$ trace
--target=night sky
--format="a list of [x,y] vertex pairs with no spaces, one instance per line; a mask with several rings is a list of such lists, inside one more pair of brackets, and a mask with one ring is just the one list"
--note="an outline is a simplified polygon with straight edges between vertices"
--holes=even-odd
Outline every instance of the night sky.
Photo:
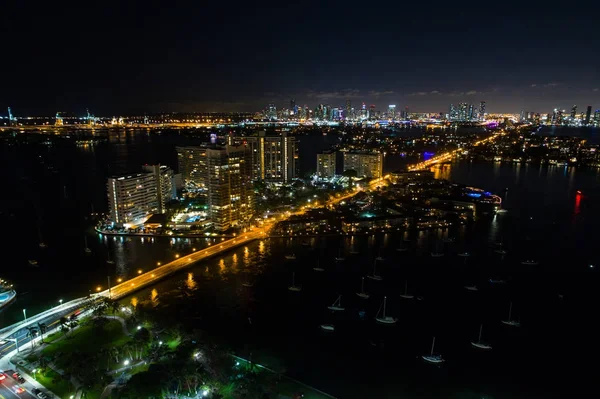
[[10,105],[16,115],[53,115],[57,110],[82,114],[87,107],[98,116],[166,111],[257,111],[269,103],[288,108],[291,97],[313,109],[319,102],[342,106],[348,98],[358,108],[363,101],[384,110],[389,103],[423,112],[446,112],[449,103],[486,101],[488,112],[549,111],[556,107],[568,109],[576,103],[582,111],[588,104],[600,109],[600,12],[598,3],[544,3],[538,7],[500,2],[465,2],[447,1],[440,5],[427,2],[310,2],[278,2],[275,7],[264,3],[219,1],[211,4],[171,2],[129,4],[125,1],[114,5],[104,2],[94,7],[81,1],[78,6],[61,7],[55,2],[3,5],[0,20],[2,39],[0,114]]

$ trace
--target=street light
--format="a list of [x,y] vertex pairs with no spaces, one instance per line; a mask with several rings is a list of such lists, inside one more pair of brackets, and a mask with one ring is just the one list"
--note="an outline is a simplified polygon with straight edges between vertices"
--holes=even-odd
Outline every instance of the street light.
[[61,306],[63,302],[63,299],[59,299],[59,306]]
[[130,362],[129,360],[125,360],[124,363],[125,366],[128,366]]

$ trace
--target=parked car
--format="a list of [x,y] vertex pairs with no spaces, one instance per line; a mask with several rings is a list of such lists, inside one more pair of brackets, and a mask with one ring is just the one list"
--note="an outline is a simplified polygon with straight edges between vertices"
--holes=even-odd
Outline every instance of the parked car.
[[37,397],[41,399],[47,399],[49,396],[45,393],[39,389],[37,388],[33,388],[31,392]]
[[14,386],[13,389],[16,394],[20,394],[26,391],[25,390],[25,389],[19,386]]

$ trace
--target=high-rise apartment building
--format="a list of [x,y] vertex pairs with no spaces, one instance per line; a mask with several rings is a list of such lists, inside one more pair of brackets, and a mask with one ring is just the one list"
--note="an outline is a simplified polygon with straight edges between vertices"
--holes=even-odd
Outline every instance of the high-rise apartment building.
[[157,190],[157,195],[158,213],[166,213],[166,204],[170,201],[176,198],[176,186],[174,180],[174,174],[172,169],[163,165],[145,165],[141,168],[146,172],[151,173],[154,177]]
[[395,120],[396,118],[396,105],[390,104],[388,107],[388,118],[392,120]]
[[158,203],[157,186],[155,176],[150,173],[138,173],[129,175],[117,176],[108,178],[107,187],[110,219],[118,226],[122,226],[133,223],[142,222],[144,218],[149,216],[158,209]]
[[323,178],[334,177],[336,170],[336,152],[331,151],[327,151],[322,153],[317,154],[317,176]]
[[249,221],[253,213],[253,190],[251,178],[251,154],[248,147],[242,145],[236,146],[228,145],[223,147],[210,148],[206,150],[207,168],[208,172],[207,181],[209,216],[216,230],[223,231],[235,226],[241,225]]
[[573,107],[571,109],[571,113],[570,115],[571,119],[575,119],[576,117],[577,109],[577,105],[573,105]]
[[354,152],[344,152],[343,161],[343,171],[351,170],[355,170],[358,177],[378,178],[382,176],[383,162],[383,158],[382,154],[378,153]]
[[485,119],[486,106],[486,102],[485,101],[481,101],[479,107],[478,119],[481,121],[484,121]]
[[345,113],[344,115],[345,119],[353,119],[352,112],[351,100],[346,100]]
[[593,106],[589,105],[587,107],[585,119],[585,124],[588,125],[590,124],[591,113],[592,107]]
[[178,158],[178,168],[185,185],[192,185],[201,188],[205,187],[207,171],[206,160],[206,147],[194,146],[188,146],[184,147],[176,147],[176,150]]
[[259,132],[258,136],[240,137],[230,137],[228,144],[232,145],[237,144],[241,144],[249,147],[251,155],[251,179],[262,180],[269,183],[287,183],[296,176],[298,157],[298,149],[295,137],[289,136],[284,132],[279,135],[267,135],[266,132]]

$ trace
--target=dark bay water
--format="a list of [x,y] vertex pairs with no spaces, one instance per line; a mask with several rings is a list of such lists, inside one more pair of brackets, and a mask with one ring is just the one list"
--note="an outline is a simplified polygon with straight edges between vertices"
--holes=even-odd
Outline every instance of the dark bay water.
[[[243,356],[253,352],[258,361],[283,363],[291,375],[341,398],[484,397],[570,397],[592,377],[583,359],[596,353],[594,318],[598,283],[596,270],[588,266],[600,264],[596,250],[597,228],[600,216],[600,173],[596,170],[525,165],[459,162],[436,170],[436,176],[479,187],[503,195],[506,212],[455,230],[435,230],[410,234],[412,249],[408,254],[395,251],[402,241],[402,233],[372,236],[312,238],[310,247],[301,246],[301,240],[271,239],[255,243],[200,264],[135,296],[134,304],[147,301],[168,309],[179,321],[223,338]],[[16,282],[19,299],[0,315],[2,326],[19,318],[24,307],[31,314],[65,300],[84,295],[111,276],[112,281],[130,276],[202,246],[207,241],[99,237],[90,230],[88,216],[92,202],[96,211],[106,210],[104,179],[109,174],[135,170],[142,164],[158,162],[175,167],[174,144],[194,142],[183,136],[166,134],[155,136],[143,132],[111,133],[108,142],[92,147],[78,147],[68,142],[53,146],[0,146],[2,169],[16,172],[7,177],[10,194],[1,198],[2,277]],[[375,256],[381,255],[387,259],[378,266],[383,282],[367,281],[368,301],[357,297],[361,277],[371,272]],[[333,138],[327,137],[302,138],[300,157],[309,160]],[[442,353],[448,362],[439,369],[416,359],[429,350],[432,336],[436,336],[436,352]],[[400,318],[396,326],[379,326],[373,321],[384,295],[388,297],[388,314]],[[477,352],[470,346],[483,322],[485,339],[495,347],[490,353]],[[457,242],[445,245],[446,257],[436,259],[428,255],[440,238],[452,236]],[[508,328],[499,322],[507,317],[509,302],[513,302],[513,315],[523,323],[520,328]],[[326,309],[341,293],[346,311],[335,315]],[[510,253],[502,260],[490,243],[502,240]],[[399,299],[407,280],[410,290],[423,301]],[[302,287],[300,294],[287,291],[293,271]],[[320,323],[335,323],[337,332],[328,335],[319,330]],[[37,223],[39,219],[46,250],[38,249]],[[520,261],[533,257],[541,262],[537,267],[523,266]],[[466,250],[475,254],[466,262],[455,253]],[[339,264],[333,260],[342,247],[347,259]],[[84,233],[93,252],[89,257],[84,254]],[[327,271],[322,274],[311,270],[318,260]],[[296,252],[297,261],[285,261],[284,254]],[[507,284],[489,284],[489,278],[506,280]],[[478,292],[466,291],[464,285],[478,285]],[[36,258],[40,266],[32,268],[26,260]],[[116,265],[105,264],[108,252]],[[244,281],[254,281],[254,287],[243,287]],[[350,247],[361,254],[349,255]]]

